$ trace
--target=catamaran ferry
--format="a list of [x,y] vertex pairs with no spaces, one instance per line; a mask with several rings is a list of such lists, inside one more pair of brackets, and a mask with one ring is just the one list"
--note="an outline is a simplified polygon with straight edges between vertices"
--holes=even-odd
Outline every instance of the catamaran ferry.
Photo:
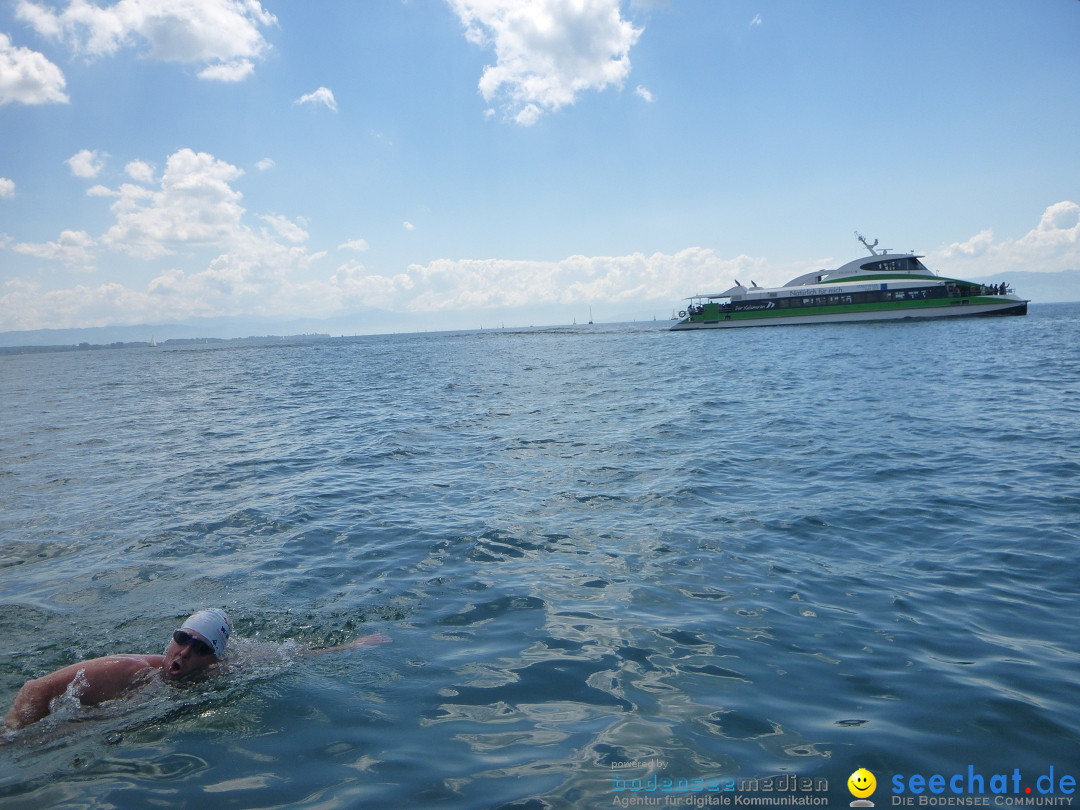
[[749,289],[736,280],[735,286],[721,293],[694,295],[671,329],[679,330],[837,322],[936,318],[983,315],[1026,315],[1028,301],[1017,296],[1005,283],[990,286],[936,275],[919,260],[923,257],[912,253],[889,253],[887,249],[876,250],[878,240],[869,245],[865,238],[856,233],[857,237],[870,252],[871,258],[856,259],[835,270],[819,270],[802,275],[777,288],[760,287],[752,281]]

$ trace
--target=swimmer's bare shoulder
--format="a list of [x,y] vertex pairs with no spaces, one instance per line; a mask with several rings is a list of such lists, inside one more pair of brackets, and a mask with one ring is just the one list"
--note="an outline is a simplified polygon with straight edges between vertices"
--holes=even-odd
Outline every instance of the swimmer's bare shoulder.
[[7,727],[19,728],[35,722],[48,715],[50,702],[65,693],[75,681],[75,694],[83,705],[92,705],[116,698],[132,687],[148,680],[160,671],[164,660],[163,655],[120,654],[93,659],[70,665],[39,678],[27,681],[20,690],[5,720]]

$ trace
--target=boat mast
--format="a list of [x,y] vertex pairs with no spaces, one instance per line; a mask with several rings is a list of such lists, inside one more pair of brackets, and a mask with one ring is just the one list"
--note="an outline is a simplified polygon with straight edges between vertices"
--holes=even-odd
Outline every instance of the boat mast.
[[873,244],[868,244],[865,238],[857,231],[854,232],[860,242],[868,249],[871,255],[879,255],[874,249],[878,244],[879,240],[877,239],[874,240]]

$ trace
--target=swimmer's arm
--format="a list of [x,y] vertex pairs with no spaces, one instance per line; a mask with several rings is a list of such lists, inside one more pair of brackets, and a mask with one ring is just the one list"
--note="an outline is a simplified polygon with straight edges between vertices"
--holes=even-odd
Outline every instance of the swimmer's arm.
[[139,677],[161,667],[164,656],[152,655],[114,655],[73,664],[37,679],[28,680],[21,689],[5,719],[5,725],[11,728],[20,728],[38,721],[49,714],[51,701],[64,694],[78,678],[82,682],[76,686],[75,693],[83,705],[92,705],[118,697],[137,681]]
[[375,633],[355,639],[351,642],[344,644],[326,648],[315,648],[308,650],[309,654],[323,653],[376,645],[390,642],[392,638],[380,633]]
[[38,721],[49,714],[51,701],[65,692],[68,686],[77,676],[77,664],[36,679],[28,680],[19,691],[5,719],[5,727],[18,729]]

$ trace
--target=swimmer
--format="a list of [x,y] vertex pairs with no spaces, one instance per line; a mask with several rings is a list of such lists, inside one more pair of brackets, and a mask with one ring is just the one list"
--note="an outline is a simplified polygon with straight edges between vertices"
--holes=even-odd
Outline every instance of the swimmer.
[[[51,701],[69,692],[77,697],[82,705],[93,705],[119,697],[128,690],[142,685],[157,677],[173,682],[212,672],[217,667],[231,633],[231,622],[221,609],[207,609],[193,614],[175,631],[164,655],[142,654],[117,654],[75,663],[39,678],[27,681],[19,692],[5,720],[6,728],[18,729],[36,722],[51,713]],[[308,650],[312,653],[322,653],[388,642],[389,638],[380,634],[373,634],[333,647]]]

